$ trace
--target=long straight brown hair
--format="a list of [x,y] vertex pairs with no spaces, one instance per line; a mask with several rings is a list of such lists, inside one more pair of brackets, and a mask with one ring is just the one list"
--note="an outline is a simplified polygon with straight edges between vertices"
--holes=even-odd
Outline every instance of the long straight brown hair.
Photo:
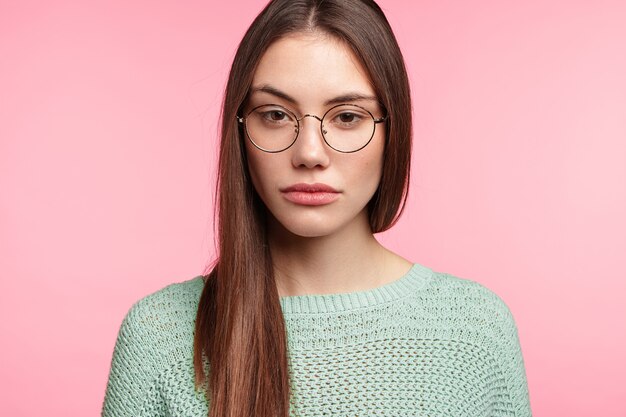
[[389,23],[377,4],[370,0],[276,0],[270,2],[256,18],[241,41],[234,58],[225,92],[221,117],[221,142],[217,183],[217,219],[218,260],[208,273],[198,308],[195,327],[194,352],[195,383],[197,389],[204,389],[210,406],[208,417],[288,417],[290,404],[290,383],[286,331],[266,236],[266,209],[253,188],[248,172],[244,139],[236,118],[245,104],[255,70],[262,55],[273,42],[286,35],[301,32],[324,33],[346,43],[361,61],[369,76],[375,91],[388,114],[382,176],[377,190],[368,205],[369,221],[373,233],[384,231],[395,223],[403,210],[408,191],[412,135],[410,91],[404,61]]

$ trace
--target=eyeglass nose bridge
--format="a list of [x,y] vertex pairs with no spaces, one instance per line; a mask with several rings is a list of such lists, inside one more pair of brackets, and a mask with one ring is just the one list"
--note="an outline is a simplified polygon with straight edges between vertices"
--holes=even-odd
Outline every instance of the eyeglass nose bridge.
[[323,119],[316,115],[306,113],[308,114],[304,114],[301,118],[296,118],[297,125],[296,129],[296,133],[299,134],[301,121],[305,119],[307,117],[311,117],[317,119],[320,123],[320,130],[321,130],[324,141],[326,141],[325,136],[327,132],[323,127]]

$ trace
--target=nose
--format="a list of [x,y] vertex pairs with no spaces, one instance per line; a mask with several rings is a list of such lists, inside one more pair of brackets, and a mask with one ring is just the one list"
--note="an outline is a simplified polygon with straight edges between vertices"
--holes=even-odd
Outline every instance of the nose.
[[321,131],[321,119],[314,115],[306,114],[299,120],[299,131],[297,139],[293,146],[292,162],[295,167],[302,167],[313,168],[317,166],[322,167],[328,166],[329,160],[329,150],[324,141]]

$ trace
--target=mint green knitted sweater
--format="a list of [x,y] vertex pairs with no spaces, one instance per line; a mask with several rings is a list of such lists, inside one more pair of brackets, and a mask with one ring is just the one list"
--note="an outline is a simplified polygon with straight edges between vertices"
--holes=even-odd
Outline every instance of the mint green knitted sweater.
[[[415,264],[408,273],[398,280],[371,290],[344,294],[282,297],[280,301],[286,323],[292,383],[291,416],[430,416],[531,416],[525,371],[515,323],[505,303],[492,292],[479,284]],[[206,417],[209,407],[203,393],[195,391],[192,356],[194,325],[199,298],[204,284],[201,276],[184,282],[172,284],[140,300],[132,306],[122,323],[114,350],[102,413],[103,417]]]

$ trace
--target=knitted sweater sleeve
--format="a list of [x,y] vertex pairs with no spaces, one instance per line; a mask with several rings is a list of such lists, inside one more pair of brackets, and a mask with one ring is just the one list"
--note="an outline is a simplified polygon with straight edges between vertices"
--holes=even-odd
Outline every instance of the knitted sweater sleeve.
[[[123,319],[116,342],[113,354],[110,371],[102,412],[102,417],[136,417],[144,414],[146,409],[150,408],[149,404],[162,404],[158,399],[159,394],[156,384],[157,377],[162,365],[162,356],[158,350],[159,342],[156,330],[159,325],[158,316],[154,315],[146,304],[146,298],[134,304]],[[152,407],[150,415],[155,417],[164,416],[163,410],[159,410]]]
[[481,286],[477,286],[478,290],[482,292],[486,300],[483,310],[487,333],[485,341],[486,347],[494,354],[500,377],[504,380],[502,385],[506,387],[506,391],[496,393],[495,397],[497,408],[496,415],[510,415],[524,417],[532,416],[530,405],[525,367],[516,324],[513,316],[509,308],[502,299],[489,290]]
[[510,342],[508,356],[503,358],[504,362],[504,367],[508,385],[511,393],[510,398],[517,415],[530,417],[532,414],[530,404],[529,394],[525,369],[521,348],[518,337],[518,331],[511,315],[509,332]]

